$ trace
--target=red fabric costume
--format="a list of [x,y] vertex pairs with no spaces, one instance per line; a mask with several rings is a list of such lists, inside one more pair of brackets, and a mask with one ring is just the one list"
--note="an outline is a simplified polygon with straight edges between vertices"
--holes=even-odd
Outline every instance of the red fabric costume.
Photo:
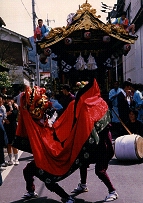
[[[52,128],[38,125],[31,116],[29,112],[25,106],[25,93],[21,98],[20,116],[18,124],[17,132],[16,134],[20,136],[28,136],[31,146],[35,162],[38,168],[40,168],[54,175],[64,175],[70,168],[77,157],[84,144],[88,138],[94,126],[94,123],[100,120],[104,116],[108,109],[106,102],[102,99],[100,95],[100,91],[96,80],[94,80],[93,84],[84,94],[80,96],[75,109],[75,101],[72,101],[64,112],[54,123]],[[54,132],[59,140],[60,141],[55,141],[53,136]]]

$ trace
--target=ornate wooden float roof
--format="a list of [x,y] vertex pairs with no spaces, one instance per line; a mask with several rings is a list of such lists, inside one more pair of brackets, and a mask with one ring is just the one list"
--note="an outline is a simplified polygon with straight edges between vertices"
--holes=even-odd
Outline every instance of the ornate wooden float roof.
[[[73,20],[71,24],[66,26],[53,28],[49,33],[45,40],[37,43],[39,48],[43,49],[49,47],[50,47],[55,54],[62,56],[74,54],[75,55],[81,53],[86,54],[87,52],[93,54],[97,56],[101,55],[101,56],[106,58],[110,56],[114,53],[117,52],[122,49],[125,44],[133,44],[137,39],[137,37],[132,36],[128,34],[125,30],[125,29],[120,26],[117,27],[116,25],[107,23],[103,23],[100,19],[101,16],[97,16],[96,11],[96,9],[93,9],[91,5],[86,1],[86,3],[83,3],[77,11],[73,18]],[[85,39],[84,37],[84,33],[90,31],[91,35],[90,39]],[[66,45],[65,42],[65,38],[70,38],[72,39],[72,43],[70,45]],[[104,42],[103,39],[104,36],[110,36],[110,41],[107,43]]]

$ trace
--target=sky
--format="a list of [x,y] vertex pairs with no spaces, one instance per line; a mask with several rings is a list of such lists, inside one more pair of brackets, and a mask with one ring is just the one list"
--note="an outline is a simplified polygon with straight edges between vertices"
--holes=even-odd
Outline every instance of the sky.
[[[32,0],[0,0],[0,16],[4,21],[6,25],[4,27],[26,37],[30,37],[33,36],[33,27],[32,6]],[[47,25],[47,21],[46,23],[47,17],[50,21],[50,27],[54,28],[57,27],[62,27],[67,25],[66,21],[68,14],[73,13],[77,13],[75,12],[79,9],[79,5],[81,5],[87,1],[85,0],[35,0],[35,9],[37,17],[38,18],[42,18],[45,25]],[[88,3],[91,4],[92,8],[96,9],[97,13],[96,14],[101,16],[100,20],[106,23],[106,21],[107,13],[104,13],[99,10],[103,9],[101,7],[101,1],[97,0],[88,0]],[[108,5],[109,6],[115,6],[113,5],[117,3],[117,0],[104,0],[103,3]]]

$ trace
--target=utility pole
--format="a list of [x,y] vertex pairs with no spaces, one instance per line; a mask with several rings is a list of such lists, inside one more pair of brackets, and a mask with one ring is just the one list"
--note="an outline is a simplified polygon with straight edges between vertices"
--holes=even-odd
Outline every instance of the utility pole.
[[[37,81],[37,85],[40,86],[40,80],[39,65],[39,55],[37,54],[36,43],[35,44],[35,50],[36,50],[35,54],[36,68]],[[33,23],[33,28],[34,32],[36,28],[36,22],[37,16],[35,10],[35,0],[32,0],[32,9]]]
[[[49,59],[50,57],[50,81],[51,87],[51,91],[53,91],[52,82],[53,81],[52,74],[53,73],[52,70],[53,69],[52,64],[52,56],[50,55]],[[47,26],[50,27],[50,22],[53,22],[51,21],[55,22],[55,20],[49,20],[48,17],[48,13],[47,15],[47,20],[44,20],[47,22]]]
[[32,9],[33,23],[33,31],[35,31],[36,27],[36,18],[37,18],[35,10],[35,2],[36,1],[32,0]]
[[55,20],[50,20],[48,19],[48,15],[47,13],[47,18],[46,23],[47,21],[47,26],[50,26],[50,22],[53,22],[51,21],[55,22]]

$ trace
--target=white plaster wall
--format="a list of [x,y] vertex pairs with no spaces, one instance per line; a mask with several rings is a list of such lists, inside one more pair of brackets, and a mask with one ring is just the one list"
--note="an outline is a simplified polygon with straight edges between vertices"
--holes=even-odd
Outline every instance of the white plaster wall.
[[132,74],[135,70],[135,56],[134,45],[131,45],[131,49],[129,53],[128,52],[127,56],[123,56],[123,70],[124,80],[125,80],[130,77],[133,81],[133,77],[131,77]]
[[28,63],[28,52],[27,48],[22,45],[22,53],[23,61],[23,65]]
[[132,21],[135,17],[141,6],[141,0],[131,0],[131,16],[132,20],[131,18]]
[[143,26],[138,30],[137,35],[139,36],[137,42],[136,40],[136,45],[135,54],[136,52],[135,56],[135,60],[136,64],[135,62],[136,74],[135,72],[136,76],[137,83],[142,83],[143,85]]
[[131,2],[131,22],[133,20],[141,6],[141,1],[139,0],[126,0],[125,3],[124,11],[125,9],[125,12],[128,8]]
[[12,34],[12,32],[8,31],[10,32],[6,31],[5,31],[0,28],[0,39],[2,40],[9,41],[13,42],[22,43],[20,38],[19,37]]
[[143,25],[138,31],[136,34],[138,35],[138,38],[134,45],[133,43],[131,46],[131,49],[127,56],[123,56],[123,70],[124,80],[125,80],[130,77],[134,83],[142,83],[143,85]]
[[[131,49],[127,56],[123,56],[123,70],[124,80],[128,79],[126,78],[131,78],[133,83],[142,83],[143,85],[143,26],[135,33],[139,36],[138,37],[137,41],[134,42],[136,43],[131,45]],[[141,1],[139,0],[126,0],[124,9],[125,11],[128,7],[131,2],[131,22],[136,15],[141,7]]]

